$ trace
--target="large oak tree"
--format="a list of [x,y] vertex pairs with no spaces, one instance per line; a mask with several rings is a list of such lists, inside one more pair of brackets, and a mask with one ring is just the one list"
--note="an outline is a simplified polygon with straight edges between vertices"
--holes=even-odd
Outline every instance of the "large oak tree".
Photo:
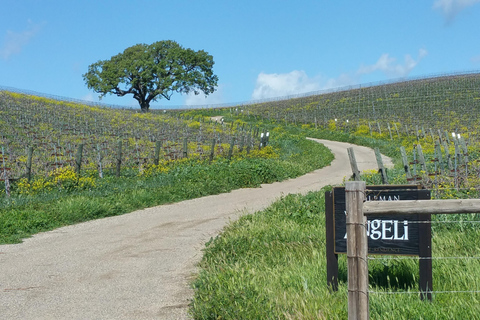
[[169,40],[156,42],[150,45],[142,44],[135,45],[114,56],[109,60],[101,60],[90,65],[83,77],[89,89],[92,89],[102,97],[108,94],[114,94],[118,96],[124,96],[130,93],[138,101],[142,111],[147,112],[152,101],[163,98],[169,100],[174,92],[187,94],[191,92],[197,95],[202,92],[206,95],[214,92],[217,85],[218,77],[214,75],[212,69],[214,64],[213,57],[203,50],[196,51],[184,48],[174,41]]

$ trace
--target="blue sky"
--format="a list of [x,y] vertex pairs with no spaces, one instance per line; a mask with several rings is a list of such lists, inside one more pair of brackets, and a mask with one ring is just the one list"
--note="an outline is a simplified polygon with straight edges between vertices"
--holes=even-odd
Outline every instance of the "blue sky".
[[[197,1],[177,0],[173,1],[71,0],[67,1],[45,0],[2,0],[2,10],[0,14],[0,85],[76,99],[98,101],[98,95],[86,87],[82,77],[91,63],[107,59],[138,43],[148,44],[161,40],[176,40],[180,45],[196,50],[205,50],[215,58],[214,72],[219,78],[217,91],[206,98],[202,95],[196,96],[174,95],[170,101],[163,99],[152,104],[163,107],[243,102],[407,77],[419,77],[447,73],[480,69],[480,0],[364,1],[345,0],[341,1],[221,0]],[[127,106],[138,106],[131,96],[119,97],[108,95],[101,102]]]

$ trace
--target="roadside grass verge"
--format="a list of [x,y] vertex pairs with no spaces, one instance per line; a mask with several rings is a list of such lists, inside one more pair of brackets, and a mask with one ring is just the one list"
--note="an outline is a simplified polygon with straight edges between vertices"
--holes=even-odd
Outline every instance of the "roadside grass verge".
[[[339,292],[330,292],[326,279],[324,194],[328,187],[305,195],[289,195],[279,200],[266,210],[245,216],[228,226],[224,232],[206,244],[203,258],[199,265],[200,271],[193,285],[195,292],[190,311],[195,319],[347,319],[347,272],[345,255],[339,255]],[[456,259],[443,259],[433,260],[433,288],[440,293],[434,294],[432,302],[420,300],[418,292],[418,260],[409,258],[369,260],[370,290],[374,292],[370,294],[370,314],[372,319],[480,319],[479,293],[462,293],[466,291],[478,291],[480,287],[480,259],[461,259],[478,255],[480,230],[471,227],[468,234],[461,232],[461,226],[440,224],[433,227],[433,257],[460,257]]]
[[[288,195],[264,211],[242,217],[236,222],[227,227],[224,232],[206,245],[204,256],[200,264],[201,270],[194,284],[195,294],[191,310],[195,319],[284,319],[299,317],[316,319],[323,318],[333,319],[335,315],[346,315],[346,310],[343,304],[344,293],[340,292],[330,295],[326,286],[326,270],[323,262],[325,254],[325,239],[320,212],[324,211],[324,202],[321,193],[310,193],[303,197],[296,195]],[[333,302],[328,309],[322,310],[323,301],[328,298]]]
[[84,190],[55,188],[50,190],[29,195],[15,193],[15,185],[10,198],[3,197],[0,201],[0,243],[16,243],[33,234],[76,223],[130,212],[143,208],[226,192],[243,187],[257,187],[263,183],[270,183],[296,177],[327,165],[332,161],[333,155],[324,146],[297,136],[279,134],[272,142],[272,146],[277,150],[279,157],[224,160],[219,160],[212,163],[192,159],[173,166],[168,172],[142,176],[127,174],[120,178],[110,177],[95,180],[94,186]]

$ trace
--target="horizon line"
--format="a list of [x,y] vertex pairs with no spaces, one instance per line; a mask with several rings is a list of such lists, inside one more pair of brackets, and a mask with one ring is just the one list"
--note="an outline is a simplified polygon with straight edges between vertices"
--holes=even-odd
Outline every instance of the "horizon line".
[[[448,73],[438,73],[427,75],[423,75],[415,77],[405,77],[376,81],[353,85],[343,86],[295,94],[255,100],[249,100],[238,102],[211,104],[189,105],[175,105],[169,106],[155,105],[151,105],[150,110],[160,110],[164,109],[173,110],[198,109],[210,109],[258,104],[276,101],[284,101],[299,98],[315,96],[337,92],[348,91],[363,88],[386,85],[404,82],[438,78],[452,76],[456,76],[476,74],[480,73],[480,70],[470,70],[468,71],[456,71]],[[38,92],[35,91],[0,85],[0,91],[6,91],[41,97],[48,98],[60,101],[71,102],[92,106],[120,109],[137,109],[139,106],[130,106],[91,101]]]

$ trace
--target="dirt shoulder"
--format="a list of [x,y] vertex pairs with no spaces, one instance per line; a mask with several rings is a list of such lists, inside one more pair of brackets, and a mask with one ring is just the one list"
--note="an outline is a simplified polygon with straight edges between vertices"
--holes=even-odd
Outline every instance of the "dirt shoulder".
[[[352,175],[346,149],[354,145],[345,143],[311,139],[327,145],[335,155],[335,159],[330,166],[291,180],[265,185],[260,188],[236,190],[226,194],[215,195],[147,209],[119,216],[79,224],[36,235],[18,245],[0,245],[0,306],[2,318],[11,319],[186,319],[188,306],[193,294],[188,284],[196,270],[195,265],[201,258],[204,243],[219,233],[226,224],[240,215],[264,209],[281,196],[291,193],[304,193],[317,190],[326,185],[341,183],[344,177]],[[364,147],[354,146],[355,154],[360,171],[377,168],[374,151]],[[392,163],[385,157],[385,165]]]

